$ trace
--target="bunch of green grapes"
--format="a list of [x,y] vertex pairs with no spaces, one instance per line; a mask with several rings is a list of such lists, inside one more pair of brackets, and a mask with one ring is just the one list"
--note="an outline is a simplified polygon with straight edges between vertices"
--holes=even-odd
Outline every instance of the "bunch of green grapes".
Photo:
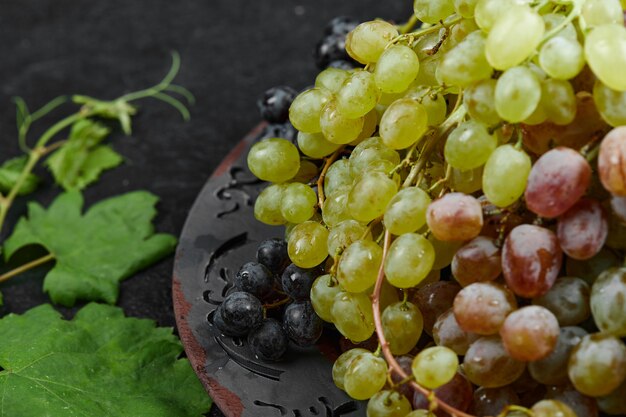
[[353,398],[368,401],[367,417],[442,416],[453,411],[459,416],[572,416],[626,415],[626,268],[623,264],[626,247],[626,30],[622,0],[414,0],[414,15],[404,27],[380,20],[361,23],[346,36],[346,51],[360,66],[354,69],[327,68],[317,76],[314,87],[299,94],[290,106],[289,120],[298,131],[297,146],[283,138],[266,139],[252,146],[248,158],[249,168],[258,178],[272,182],[256,199],[255,218],[269,225],[285,225],[290,260],[302,269],[323,265],[325,273],[312,284],[311,300],[317,314],[355,344],[373,339],[380,343],[375,353],[358,346],[342,354],[334,365],[332,379]]

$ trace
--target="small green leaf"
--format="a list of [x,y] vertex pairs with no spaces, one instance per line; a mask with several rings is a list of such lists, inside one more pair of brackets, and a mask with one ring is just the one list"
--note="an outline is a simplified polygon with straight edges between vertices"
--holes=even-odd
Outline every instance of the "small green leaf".
[[4,254],[6,261],[18,250],[26,245],[37,244],[44,246],[56,259],[56,264],[47,274],[44,281],[44,290],[48,292],[53,302],[69,306],[73,305],[77,299],[88,300],[101,300],[115,304],[119,289],[119,282],[168,255],[175,249],[176,237],[166,234],[155,234],[151,221],[156,214],[155,205],[159,198],[145,191],[132,192],[104,200],[94,205],[82,216],[83,198],[79,192],[73,191],[59,195],[47,210],[33,202],[28,205],[28,217],[19,219],[12,235],[4,242]]
[[211,402],[186,359],[177,359],[183,349],[170,328],[157,328],[151,320],[124,317],[122,310],[116,307],[90,303],[77,312],[73,321],[64,320],[49,304],[36,307],[21,315],[12,314],[0,319],[0,370],[0,408],[2,416],[37,417],[45,416],[74,417],[199,417],[209,410]]
[[[28,160],[27,154],[19,157],[7,160],[0,167],[0,192],[7,193],[11,190],[16,183]],[[32,193],[37,187],[40,181],[40,179],[32,173],[27,176],[18,193],[18,195],[26,195]]]
[[110,134],[110,129],[103,125],[88,119],[79,120],[73,127],[68,141],[59,149],[49,157],[46,163],[57,183],[67,190],[82,189],[96,181],[101,173],[105,170],[110,169],[120,164],[124,159],[109,146],[99,144]]

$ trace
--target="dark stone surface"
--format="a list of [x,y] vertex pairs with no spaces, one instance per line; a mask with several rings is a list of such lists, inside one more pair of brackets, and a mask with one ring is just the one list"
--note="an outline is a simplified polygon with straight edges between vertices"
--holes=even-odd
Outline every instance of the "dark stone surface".
[[[77,93],[108,99],[156,83],[169,68],[169,50],[179,50],[183,65],[176,82],[189,88],[197,97],[197,104],[191,108],[192,120],[184,124],[176,112],[159,102],[142,102],[140,113],[135,117],[133,135],[127,138],[117,130],[110,138],[114,148],[127,159],[124,165],[103,175],[101,181],[85,191],[87,204],[127,191],[146,188],[161,197],[156,225],[158,230],[178,235],[196,195],[222,158],[259,120],[255,102],[264,90],[282,83],[300,89],[311,84],[317,71],[311,56],[312,49],[321,36],[326,22],[336,15],[351,15],[361,20],[377,17],[404,20],[411,11],[411,1],[266,0],[261,2],[237,0],[138,1],[110,0],[99,2],[72,0],[7,0],[0,3],[0,49],[3,53],[0,70],[0,161],[19,154],[15,131],[15,111],[10,97],[20,95],[34,110],[58,95]],[[122,283],[119,304],[128,315],[155,319],[161,326],[174,326],[171,296],[171,274],[173,262],[171,257]],[[0,285],[6,301],[0,313],[21,312],[49,300],[42,291],[40,270]],[[41,167],[38,171],[46,181],[34,198],[47,205],[60,191]],[[61,108],[34,126],[29,137],[32,144],[44,128],[71,111],[71,105]],[[8,221],[9,226],[25,211],[21,200],[14,205]],[[214,409],[212,416],[221,415]]]

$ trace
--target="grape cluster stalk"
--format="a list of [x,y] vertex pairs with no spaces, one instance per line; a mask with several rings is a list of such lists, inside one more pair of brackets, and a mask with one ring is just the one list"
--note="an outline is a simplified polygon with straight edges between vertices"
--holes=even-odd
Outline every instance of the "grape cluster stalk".
[[360,23],[345,17],[332,19],[316,49],[316,62],[321,69],[314,86],[298,94],[285,86],[269,90],[258,105],[270,126],[248,154],[248,167],[259,179],[271,182],[256,199],[253,215],[264,224],[284,226],[288,258],[297,268],[314,269],[319,276],[310,285],[310,303],[318,319],[331,323],[343,337],[343,352],[333,366],[333,383],[356,400],[368,400],[367,417],[521,417],[626,415],[626,142],[626,0],[414,0],[414,14],[401,26],[380,19]]

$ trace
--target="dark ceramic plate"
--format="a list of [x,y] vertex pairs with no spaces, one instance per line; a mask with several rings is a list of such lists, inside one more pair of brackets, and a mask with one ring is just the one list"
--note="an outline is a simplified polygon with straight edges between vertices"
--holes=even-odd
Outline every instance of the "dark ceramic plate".
[[365,416],[365,403],[352,400],[334,386],[331,377],[332,362],[339,353],[337,338],[327,330],[319,343],[314,348],[302,349],[291,345],[285,359],[277,363],[268,363],[255,358],[245,341],[224,336],[211,324],[213,311],[233,288],[232,279],[241,264],[254,259],[258,243],[269,237],[279,237],[284,233],[282,228],[266,226],[256,221],[253,215],[253,202],[264,185],[246,169],[246,156],[249,148],[262,132],[263,126],[259,126],[237,145],[213,174],[200,193],[189,214],[182,232],[175,260],[173,280],[173,298],[177,326],[188,357],[196,373],[215,402],[227,417],[317,416],[322,417]]

